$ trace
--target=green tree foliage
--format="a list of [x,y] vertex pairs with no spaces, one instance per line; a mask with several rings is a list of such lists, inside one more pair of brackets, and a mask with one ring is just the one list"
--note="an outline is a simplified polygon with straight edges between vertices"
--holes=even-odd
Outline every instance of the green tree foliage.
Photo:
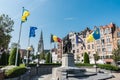
[[10,47],[12,48],[10,49],[17,48],[17,45],[19,47],[21,46],[17,44],[19,43],[12,43]]
[[117,61],[119,61],[120,59],[120,45],[118,45],[118,48],[113,50],[112,52],[113,56],[112,57],[116,65],[117,65]]
[[84,55],[84,63],[90,63],[89,59],[89,55],[85,52]]
[[97,51],[94,55],[94,57],[95,61],[99,60],[99,56]]
[[7,49],[9,43],[11,38],[11,35],[10,34],[13,30],[14,21],[13,20],[12,21],[10,17],[9,19],[9,16],[4,14],[0,16],[0,49],[2,47],[6,49]]
[[[9,63],[9,65],[15,65],[16,55],[17,48],[13,48],[10,52]],[[21,61],[20,56],[20,51],[18,54],[17,65],[18,67]]]
[[41,53],[40,54],[40,60],[44,59],[45,61],[45,53],[43,52]]
[[9,54],[5,52],[3,52],[0,59],[0,65],[7,65],[8,63]]
[[46,58],[46,63],[51,63],[51,54],[50,53],[51,52],[47,53]]

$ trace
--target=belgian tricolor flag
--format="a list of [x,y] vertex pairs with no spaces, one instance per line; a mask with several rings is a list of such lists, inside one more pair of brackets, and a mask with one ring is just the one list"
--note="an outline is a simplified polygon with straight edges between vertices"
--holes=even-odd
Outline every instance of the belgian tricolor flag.
[[51,34],[51,43],[54,42],[62,42],[62,40],[58,37],[54,35]]

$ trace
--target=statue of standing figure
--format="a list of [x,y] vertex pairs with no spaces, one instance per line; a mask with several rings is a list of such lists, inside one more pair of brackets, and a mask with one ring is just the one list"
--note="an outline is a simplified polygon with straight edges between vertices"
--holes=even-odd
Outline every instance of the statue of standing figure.
[[72,47],[71,39],[69,39],[69,35],[68,35],[64,38],[63,39],[63,54],[70,53],[71,53]]

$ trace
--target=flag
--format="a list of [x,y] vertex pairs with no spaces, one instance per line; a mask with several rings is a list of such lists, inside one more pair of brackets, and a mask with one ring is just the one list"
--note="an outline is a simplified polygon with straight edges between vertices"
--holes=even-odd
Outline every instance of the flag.
[[54,35],[51,34],[51,42],[62,42],[62,40],[58,37]]
[[96,28],[87,38],[87,42],[91,42],[95,40],[100,39],[100,32],[99,28]]
[[24,9],[23,10],[22,17],[21,21],[24,22],[28,21],[27,20],[27,18],[30,14],[30,12],[28,10]]
[[76,36],[76,44],[80,43],[85,47],[84,41],[77,35]]
[[93,36],[95,40],[100,39],[100,32],[99,28],[96,28],[96,29],[93,34]]
[[35,37],[35,30],[38,28],[36,27],[30,27],[29,37]]
[[79,43],[83,43],[83,41],[77,34],[76,37],[76,43],[78,44]]

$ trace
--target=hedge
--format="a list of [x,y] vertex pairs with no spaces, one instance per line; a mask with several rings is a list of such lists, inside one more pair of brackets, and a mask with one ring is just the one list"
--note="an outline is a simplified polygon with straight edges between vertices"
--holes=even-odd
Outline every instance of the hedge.
[[77,63],[79,64],[75,64],[75,65],[80,67],[81,66],[92,67],[93,67],[94,64],[82,63]]
[[102,69],[110,70],[117,71],[120,69],[119,67],[108,64],[97,64],[98,67]]
[[[108,64],[97,64],[97,67],[103,69],[116,71],[120,70],[120,68],[119,67]],[[95,65],[93,64],[88,64],[82,63],[84,64],[80,63],[78,64],[74,64],[79,67],[81,66],[92,67]]]
[[5,71],[5,78],[12,78],[17,77],[25,73],[27,70],[26,68],[22,66],[23,67],[19,66],[21,67],[16,67],[12,69]]
[[[46,63],[44,64],[38,64],[40,65],[38,66],[43,65],[55,66],[58,65],[56,66],[61,66],[61,64],[59,63]],[[27,66],[32,67],[36,67],[38,65],[35,63],[31,63]]]

